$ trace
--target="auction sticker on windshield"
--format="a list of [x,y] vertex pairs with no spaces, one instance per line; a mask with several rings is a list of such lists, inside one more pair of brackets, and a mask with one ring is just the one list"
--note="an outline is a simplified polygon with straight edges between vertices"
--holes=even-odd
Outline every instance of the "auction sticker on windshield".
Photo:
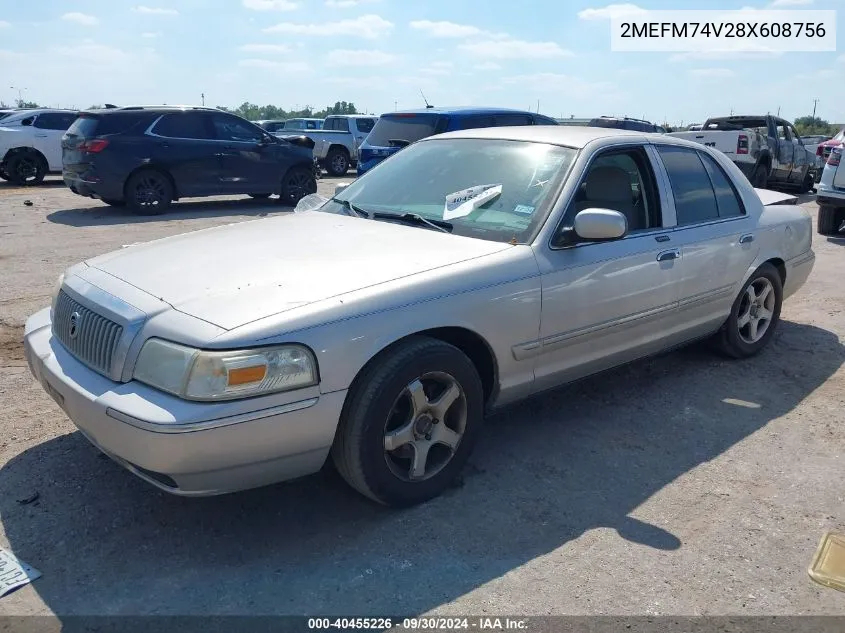
[[454,219],[466,216],[476,209],[500,195],[503,189],[503,184],[488,184],[486,185],[480,185],[449,194],[446,197],[443,219],[448,220]]

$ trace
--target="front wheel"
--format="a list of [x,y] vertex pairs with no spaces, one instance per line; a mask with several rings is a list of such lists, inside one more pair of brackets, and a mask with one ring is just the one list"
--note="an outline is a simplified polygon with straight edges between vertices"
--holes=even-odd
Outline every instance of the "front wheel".
[[382,504],[397,507],[415,505],[437,496],[450,486],[465,464],[479,435],[482,426],[484,397],[480,378],[472,362],[459,350],[450,344],[426,337],[414,337],[398,345],[380,358],[357,379],[344,408],[332,453],[333,460],[342,477],[356,490]]
[[723,353],[734,358],[745,358],[757,354],[766,346],[773,335],[779,321],[783,297],[782,281],[778,271],[771,263],[765,263],[754,272],[744,286],[734,303],[729,317],[716,337],[717,345]]
[[144,170],[133,175],[126,184],[126,197],[127,205],[136,215],[158,215],[164,213],[170,206],[174,196],[173,188],[168,177],[159,171],[151,170]]
[[302,167],[295,167],[288,172],[283,178],[280,196],[280,202],[294,207],[304,196],[311,194],[316,193],[317,189],[316,179],[314,175],[313,169]]

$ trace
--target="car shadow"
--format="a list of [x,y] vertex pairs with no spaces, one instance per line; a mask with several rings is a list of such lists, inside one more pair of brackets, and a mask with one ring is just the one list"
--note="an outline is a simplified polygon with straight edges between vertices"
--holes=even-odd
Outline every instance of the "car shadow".
[[840,245],[845,245],[845,236],[841,237],[827,237],[827,242],[830,243]]
[[22,190],[26,191],[31,190],[36,190],[46,188],[64,188],[65,186],[64,181],[60,178],[58,179],[46,179],[40,183],[36,184],[15,184],[5,180],[0,180],[0,192],[5,192],[9,190]]
[[[783,321],[772,343],[760,356],[744,361],[725,360],[699,345],[617,369],[507,408],[488,419],[486,431],[460,481],[445,496],[403,512],[380,507],[349,490],[330,467],[315,476],[257,490],[213,498],[182,499],[159,492],[99,454],[78,431],[49,440],[14,457],[0,472],[6,493],[0,496],[0,513],[11,550],[44,573],[31,587],[56,615],[191,614],[418,614],[436,608],[554,551],[596,528],[613,529],[620,538],[653,551],[649,574],[672,571],[660,553],[690,547],[665,528],[630,516],[650,497],[692,469],[715,458],[789,412],[842,366],[845,351],[836,334],[811,326]],[[38,501],[23,504],[38,492]]]
[[231,200],[195,201],[197,200],[175,202],[165,214],[150,216],[136,215],[122,207],[113,207],[101,202],[89,207],[57,210],[47,216],[47,220],[54,223],[77,227],[144,223],[199,218],[209,218],[231,216],[259,217],[279,213],[291,212],[293,207],[276,202],[276,199],[264,200],[256,200],[247,197],[239,199]]

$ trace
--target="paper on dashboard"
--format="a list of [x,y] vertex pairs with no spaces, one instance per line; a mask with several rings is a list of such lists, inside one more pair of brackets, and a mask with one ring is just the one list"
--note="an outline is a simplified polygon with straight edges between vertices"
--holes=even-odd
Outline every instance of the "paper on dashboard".
[[473,211],[501,194],[503,189],[503,184],[489,184],[485,185],[480,185],[449,194],[446,197],[443,219],[448,220],[459,218],[468,215]]

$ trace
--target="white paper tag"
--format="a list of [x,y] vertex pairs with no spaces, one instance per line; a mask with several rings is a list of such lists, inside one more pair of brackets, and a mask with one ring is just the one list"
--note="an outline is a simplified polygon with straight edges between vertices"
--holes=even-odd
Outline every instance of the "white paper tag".
[[19,559],[10,552],[4,549],[0,548],[0,596],[3,596],[12,591],[33,581],[41,576],[41,572],[33,568]]
[[503,189],[503,184],[489,184],[487,185],[480,185],[456,192],[447,195],[444,210],[443,219],[448,220],[463,217],[470,214],[474,210],[501,194]]

